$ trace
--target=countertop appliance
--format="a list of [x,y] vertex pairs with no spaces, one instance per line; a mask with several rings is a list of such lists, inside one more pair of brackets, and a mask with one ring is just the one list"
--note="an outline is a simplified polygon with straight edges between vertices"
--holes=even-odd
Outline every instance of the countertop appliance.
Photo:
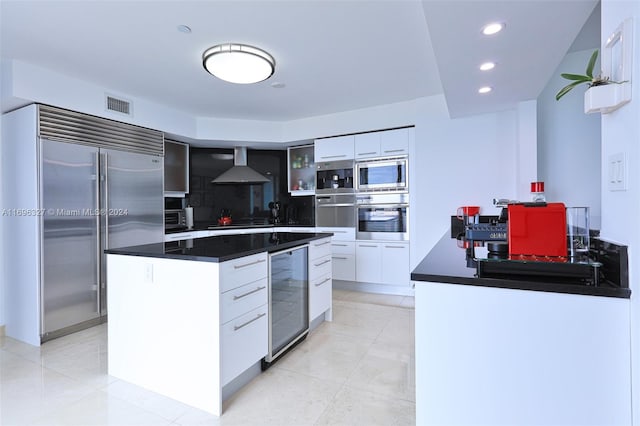
[[409,239],[409,200],[408,194],[357,194],[357,221],[356,238],[359,240],[383,240],[400,241]]
[[355,227],[356,219],[356,194],[334,194],[332,195],[316,195],[316,226],[323,227]]
[[356,180],[356,188],[358,192],[376,192],[383,191],[404,192],[408,191],[408,156],[397,157],[376,159],[356,162],[355,168]]
[[508,229],[507,234],[509,246],[509,256],[513,258],[518,255],[527,256],[567,257],[567,236],[566,211],[564,203],[550,203],[539,202],[535,203],[508,204]]
[[336,161],[316,163],[316,194],[327,194],[350,193],[355,192],[354,185],[354,160],[342,160]]
[[166,209],[164,217],[165,231],[180,229],[187,229],[186,218],[186,213],[184,209]]
[[[106,321],[106,274],[105,249],[159,242],[164,238],[163,209],[163,136],[160,132],[43,105],[30,105],[3,116],[3,127],[12,136],[4,140],[3,155],[13,166],[7,172],[14,175],[19,187],[6,193],[6,206],[33,208],[34,215],[10,218],[6,237],[13,241],[21,241],[8,255],[7,276],[10,281],[21,284],[7,292],[7,335],[37,345],[47,340]],[[33,194],[28,202],[24,197],[25,193]],[[32,292],[36,297],[26,297]]]
[[263,370],[269,367],[277,358],[306,337],[309,330],[309,285],[308,262],[308,245],[304,245],[295,248],[269,254],[269,276],[268,289],[269,311],[269,351],[262,364]]

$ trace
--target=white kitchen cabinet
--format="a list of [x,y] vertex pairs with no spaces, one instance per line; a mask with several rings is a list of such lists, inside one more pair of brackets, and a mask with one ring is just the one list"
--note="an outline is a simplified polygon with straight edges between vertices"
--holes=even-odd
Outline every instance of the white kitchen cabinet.
[[356,243],[356,281],[362,282],[375,283],[399,286],[410,286],[409,242],[366,242],[360,241]]
[[385,157],[401,155],[408,155],[409,151],[409,128],[403,128],[401,129],[397,129],[380,132],[380,150],[381,156]]
[[331,321],[332,317],[332,256],[331,237],[312,241],[309,245],[309,316],[310,322],[324,313],[326,321]]
[[304,146],[288,148],[287,152],[288,162],[288,188],[289,192],[292,196],[309,195],[315,194],[316,176],[314,158],[314,145],[306,145]]
[[372,242],[356,242],[356,281],[372,283],[378,283],[381,281],[382,267],[382,254],[380,244]]
[[316,227],[316,232],[321,233],[333,233],[333,238],[332,236],[333,241],[339,240],[344,241],[355,241],[355,227]]
[[332,277],[337,280],[354,281],[356,280],[355,243],[354,241],[335,240],[331,242],[332,256]]
[[381,243],[382,268],[381,273],[381,283],[390,285],[405,286],[410,286],[410,268],[409,243],[405,242],[388,242],[386,243]]
[[380,157],[389,157],[408,154],[409,146],[409,128],[398,129],[360,134],[355,135],[355,160],[362,159]]
[[189,193],[189,145],[174,141],[164,140],[164,147],[165,152],[164,163],[164,195],[167,197],[185,197],[185,193]]
[[314,143],[314,149],[315,163],[344,160],[354,159],[354,138],[353,134],[348,136],[344,136],[321,139],[316,139]]

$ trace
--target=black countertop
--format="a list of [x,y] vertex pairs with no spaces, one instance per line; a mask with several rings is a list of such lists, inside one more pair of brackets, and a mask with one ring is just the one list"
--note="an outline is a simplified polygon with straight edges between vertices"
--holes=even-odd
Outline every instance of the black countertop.
[[169,229],[165,229],[165,234],[170,234],[186,232],[212,230],[248,229],[282,227],[290,228],[297,227],[315,227],[315,225],[293,224],[271,224],[267,221],[241,222],[232,223],[231,225],[218,225],[213,221],[207,221],[205,222],[195,222],[193,227],[191,229],[184,227]]
[[631,292],[629,288],[620,288],[605,282],[597,286],[562,282],[555,282],[551,279],[541,280],[535,280],[520,276],[512,279],[501,278],[477,277],[476,266],[468,267],[466,249],[458,246],[459,242],[447,232],[420,263],[411,273],[411,280],[416,281],[433,282],[524,290],[575,294],[625,298],[630,298]]
[[198,261],[213,262],[223,262],[237,258],[265,252],[274,252],[295,247],[317,239],[332,237],[332,233],[304,233],[277,232],[273,233],[265,233],[217,236],[142,245],[105,250],[106,254],[114,254]]

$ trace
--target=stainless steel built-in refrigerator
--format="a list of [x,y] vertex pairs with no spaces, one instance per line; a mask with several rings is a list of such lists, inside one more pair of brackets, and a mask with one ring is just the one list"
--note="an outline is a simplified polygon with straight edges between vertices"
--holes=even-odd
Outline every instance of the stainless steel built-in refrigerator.
[[42,256],[42,335],[44,339],[59,330],[106,315],[106,271],[103,250],[157,241],[164,231],[163,211],[162,162],[160,157],[53,141],[41,140],[42,207],[47,214],[43,215]]
[[163,241],[164,236],[163,199],[163,136],[161,132],[42,105],[32,105],[5,115],[3,123],[3,178],[11,177],[17,187],[5,190],[5,224],[4,228],[6,269],[7,335],[36,345],[47,340],[103,322],[107,318],[105,249]]

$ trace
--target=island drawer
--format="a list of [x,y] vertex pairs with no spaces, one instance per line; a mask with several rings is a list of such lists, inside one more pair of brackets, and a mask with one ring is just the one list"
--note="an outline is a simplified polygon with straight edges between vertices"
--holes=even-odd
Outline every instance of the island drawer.
[[311,241],[309,244],[309,258],[313,260],[331,254],[331,238],[323,238],[323,239]]
[[226,292],[221,295],[221,321],[223,324],[240,316],[267,303],[268,299],[267,288],[268,282],[267,278],[263,278],[253,282],[236,288]]
[[220,291],[225,292],[260,279],[267,277],[267,253],[261,253],[255,255],[247,256],[220,263],[220,275],[221,279],[220,286]]
[[332,300],[332,282],[331,273],[310,280],[310,288],[309,318],[311,322],[326,311],[331,308]]
[[309,265],[310,265],[309,272],[309,279],[312,280],[315,278],[326,275],[331,276],[332,268],[332,258],[330,253],[323,257],[312,260],[310,260]]
[[268,351],[268,308],[266,304],[221,326],[221,384],[224,386],[266,355]]

